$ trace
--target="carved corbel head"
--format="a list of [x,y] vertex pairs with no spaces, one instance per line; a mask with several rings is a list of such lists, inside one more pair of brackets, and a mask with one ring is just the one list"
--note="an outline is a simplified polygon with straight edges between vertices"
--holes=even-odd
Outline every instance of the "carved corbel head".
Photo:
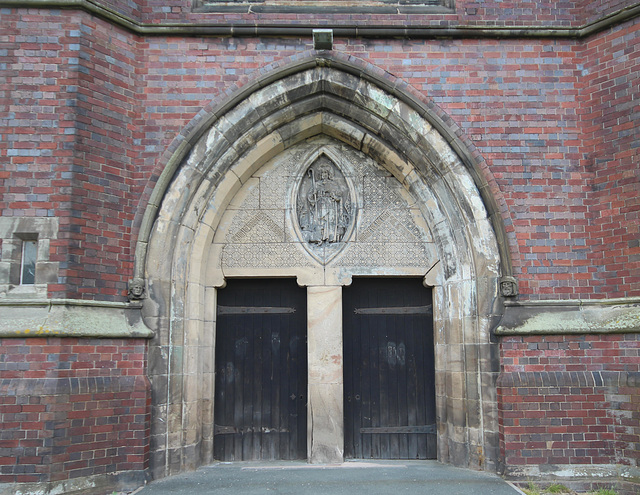
[[128,297],[130,301],[141,300],[145,298],[145,279],[136,277],[129,281],[128,288]]
[[509,276],[505,276],[500,279],[500,292],[501,296],[510,298],[515,297],[519,294],[517,280],[513,277]]

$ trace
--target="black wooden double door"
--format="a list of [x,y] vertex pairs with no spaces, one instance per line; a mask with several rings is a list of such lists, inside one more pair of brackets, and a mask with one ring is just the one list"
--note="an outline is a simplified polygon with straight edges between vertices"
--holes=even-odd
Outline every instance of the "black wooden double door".
[[226,461],[249,460],[306,459],[307,348],[306,339],[306,290],[291,279],[253,280],[229,280],[224,289],[218,291],[217,323],[215,359],[214,458]]
[[424,287],[420,279],[354,279],[351,286],[343,288],[343,301],[345,430],[345,458],[400,459],[425,459],[436,458],[435,401],[435,378],[431,290]]

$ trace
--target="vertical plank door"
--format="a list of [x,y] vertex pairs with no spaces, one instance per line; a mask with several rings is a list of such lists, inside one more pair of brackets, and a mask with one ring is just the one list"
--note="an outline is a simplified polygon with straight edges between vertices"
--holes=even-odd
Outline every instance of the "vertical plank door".
[[218,293],[215,362],[216,371],[214,417],[214,458],[225,461],[251,460],[306,459],[307,348],[306,339],[306,290],[299,287],[294,279],[232,279]]
[[420,278],[382,279],[354,278],[352,285],[344,288],[343,299],[345,426],[345,458],[397,459],[425,459],[436,458],[434,341],[431,302],[431,290],[424,287]]

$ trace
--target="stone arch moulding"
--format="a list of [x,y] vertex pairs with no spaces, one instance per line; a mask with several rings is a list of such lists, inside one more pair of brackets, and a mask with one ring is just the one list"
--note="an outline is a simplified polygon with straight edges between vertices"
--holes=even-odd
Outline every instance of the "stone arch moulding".
[[[503,313],[499,291],[501,277],[511,277],[511,264],[499,211],[474,156],[436,107],[420,100],[401,81],[386,79],[374,68],[352,58],[317,54],[267,75],[242,89],[212,111],[199,116],[198,122],[175,147],[153,192],[141,225],[136,254],[136,277],[146,279],[148,295],[143,308],[145,323],[157,333],[149,348],[149,373],[153,389],[152,468],[154,477],[168,476],[212,461],[214,424],[213,409],[216,290],[225,283],[214,238],[221,227],[221,218],[238,192],[266,163],[300,143],[323,136],[366,156],[388,171],[416,202],[433,243],[434,260],[421,267],[400,270],[400,274],[424,276],[425,284],[434,287],[434,325],[436,352],[436,400],[439,460],[459,466],[496,471],[499,461],[496,383],[499,367],[491,332]],[[326,292],[350,283],[350,275],[386,275],[385,270],[362,273],[334,271],[320,265],[314,269],[281,268],[254,272],[259,276],[293,276],[308,289],[308,297],[326,297]],[[336,445],[330,461],[341,458],[339,423],[334,430],[318,432]],[[310,426],[311,444],[320,445],[320,435]],[[309,460],[328,460],[310,449]]]

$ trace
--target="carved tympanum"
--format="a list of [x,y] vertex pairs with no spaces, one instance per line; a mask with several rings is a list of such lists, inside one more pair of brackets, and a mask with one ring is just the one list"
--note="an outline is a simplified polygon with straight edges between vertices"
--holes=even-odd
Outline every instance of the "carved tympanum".
[[[345,241],[353,219],[352,202],[348,185],[344,176],[338,167],[325,155],[320,155],[307,169],[300,183],[297,198],[297,218],[300,232],[306,245],[316,252],[321,248],[325,248],[322,252],[326,254],[326,247],[333,253],[341,249],[336,245]],[[327,258],[324,254],[321,258]]]

